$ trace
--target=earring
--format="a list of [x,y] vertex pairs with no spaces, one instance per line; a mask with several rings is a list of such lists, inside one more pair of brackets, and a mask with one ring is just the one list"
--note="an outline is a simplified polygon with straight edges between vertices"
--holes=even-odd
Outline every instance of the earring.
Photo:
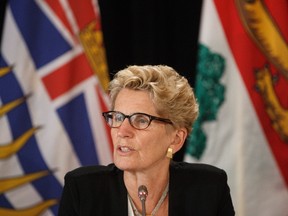
[[167,150],[166,157],[170,158],[171,160],[173,157],[173,149],[169,147]]

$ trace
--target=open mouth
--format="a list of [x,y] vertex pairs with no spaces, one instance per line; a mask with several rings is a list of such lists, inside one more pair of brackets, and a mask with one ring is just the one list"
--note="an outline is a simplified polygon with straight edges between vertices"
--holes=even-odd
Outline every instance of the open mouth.
[[119,150],[124,153],[130,152],[135,150],[134,149],[127,146],[119,146],[118,149]]

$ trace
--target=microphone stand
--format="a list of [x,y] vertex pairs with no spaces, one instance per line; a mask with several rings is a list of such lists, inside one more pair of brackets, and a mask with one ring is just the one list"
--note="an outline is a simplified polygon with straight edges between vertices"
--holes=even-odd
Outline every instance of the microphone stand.
[[142,216],[146,216],[146,209],[145,204],[145,200],[141,200],[142,206]]
[[146,216],[146,208],[145,204],[146,198],[148,195],[148,191],[146,187],[147,186],[142,185],[140,187],[139,185],[138,192],[138,196],[140,199],[142,206],[142,216]]

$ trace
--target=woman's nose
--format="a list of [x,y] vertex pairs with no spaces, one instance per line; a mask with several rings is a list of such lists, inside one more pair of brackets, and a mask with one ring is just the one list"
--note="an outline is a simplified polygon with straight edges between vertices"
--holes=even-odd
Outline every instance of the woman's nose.
[[117,131],[118,136],[124,137],[127,136],[131,136],[132,133],[134,129],[130,123],[128,118],[125,118],[120,127],[118,127],[118,133]]

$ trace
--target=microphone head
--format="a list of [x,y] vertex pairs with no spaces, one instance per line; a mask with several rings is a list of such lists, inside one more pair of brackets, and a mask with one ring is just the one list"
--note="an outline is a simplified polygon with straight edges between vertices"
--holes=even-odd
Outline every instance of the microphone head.
[[146,197],[148,196],[148,191],[146,186],[145,185],[141,185],[140,187],[139,185],[138,192],[138,197],[139,197],[142,202],[143,200],[146,201]]

